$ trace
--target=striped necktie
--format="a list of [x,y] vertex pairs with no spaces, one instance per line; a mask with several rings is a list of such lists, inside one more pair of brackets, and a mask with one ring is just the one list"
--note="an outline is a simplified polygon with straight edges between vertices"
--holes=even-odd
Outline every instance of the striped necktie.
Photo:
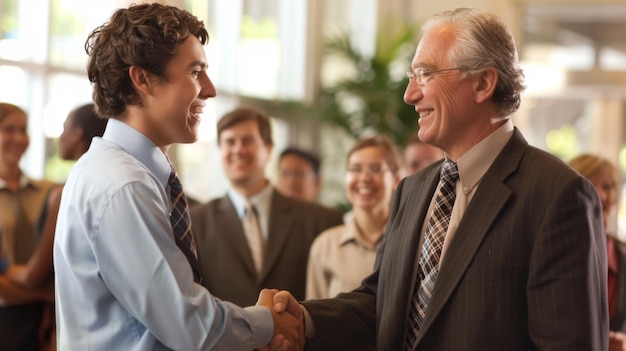
[[194,273],[194,280],[197,284],[202,282],[202,278],[195,268],[197,265],[197,249],[191,229],[191,222],[188,204],[179,178],[174,168],[172,168],[168,182],[170,189],[170,198],[172,206],[172,211],[170,215],[170,221],[174,234],[180,243],[186,248],[188,252],[183,251],[191,266]]

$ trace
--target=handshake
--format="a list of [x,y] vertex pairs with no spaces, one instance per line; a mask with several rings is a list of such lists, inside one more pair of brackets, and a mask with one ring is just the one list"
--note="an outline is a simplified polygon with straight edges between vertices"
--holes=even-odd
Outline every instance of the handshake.
[[302,309],[297,300],[287,291],[279,291],[275,289],[263,289],[260,293],[256,306],[265,306],[271,311],[274,323],[274,332],[273,337],[270,343],[258,351],[282,351],[287,350],[292,351],[300,351],[304,349],[305,343],[305,332],[304,317]]

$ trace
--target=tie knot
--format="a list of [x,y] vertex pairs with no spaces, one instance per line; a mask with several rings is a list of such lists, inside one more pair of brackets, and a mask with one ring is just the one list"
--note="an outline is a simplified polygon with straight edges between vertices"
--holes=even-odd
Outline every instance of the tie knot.
[[172,166],[171,171],[168,180],[168,184],[172,185],[173,184],[180,184],[180,180],[175,169]]
[[441,179],[447,182],[456,182],[456,181],[459,177],[458,171],[458,167],[456,162],[454,162],[446,160],[443,164],[442,166],[441,173]]
[[251,203],[253,202],[247,201],[246,200],[245,207],[246,214],[252,214],[252,213],[256,214],[256,209],[254,204]]

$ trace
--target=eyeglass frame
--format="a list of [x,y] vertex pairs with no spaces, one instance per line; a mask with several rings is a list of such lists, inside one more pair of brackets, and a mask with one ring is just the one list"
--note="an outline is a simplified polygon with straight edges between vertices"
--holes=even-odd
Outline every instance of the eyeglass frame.
[[362,174],[368,175],[371,176],[379,176],[391,170],[387,167],[373,167],[369,166],[371,167],[348,167],[346,170],[346,174],[353,176],[358,176]]
[[278,174],[280,178],[291,178],[299,180],[312,179],[317,179],[318,177],[315,173],[314,171],[306,170],[297,170],[293,171],[289,170],[279,170],[279,174]]
[[463,70],[466,68],[459,67],[447,68],[434,70],[430,70],[420,67],[421,68],[412,69],[406,72],[406,74],[410,81],[413,80],[419,85],[424,85],[432,78],[434,74],[442,72],[457,70]]

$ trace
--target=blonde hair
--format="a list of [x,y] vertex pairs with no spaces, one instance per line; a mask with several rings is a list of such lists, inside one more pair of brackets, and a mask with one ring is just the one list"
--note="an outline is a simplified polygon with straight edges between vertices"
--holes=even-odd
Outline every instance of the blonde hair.
[[599,174],[606,174],[610,176],[614,182],[619,195],[622,187],[622,179],[619,170],[615,164],[606,158],[597,155],[589,154],[582,154],[570,160],[569,165],[587,179]]

